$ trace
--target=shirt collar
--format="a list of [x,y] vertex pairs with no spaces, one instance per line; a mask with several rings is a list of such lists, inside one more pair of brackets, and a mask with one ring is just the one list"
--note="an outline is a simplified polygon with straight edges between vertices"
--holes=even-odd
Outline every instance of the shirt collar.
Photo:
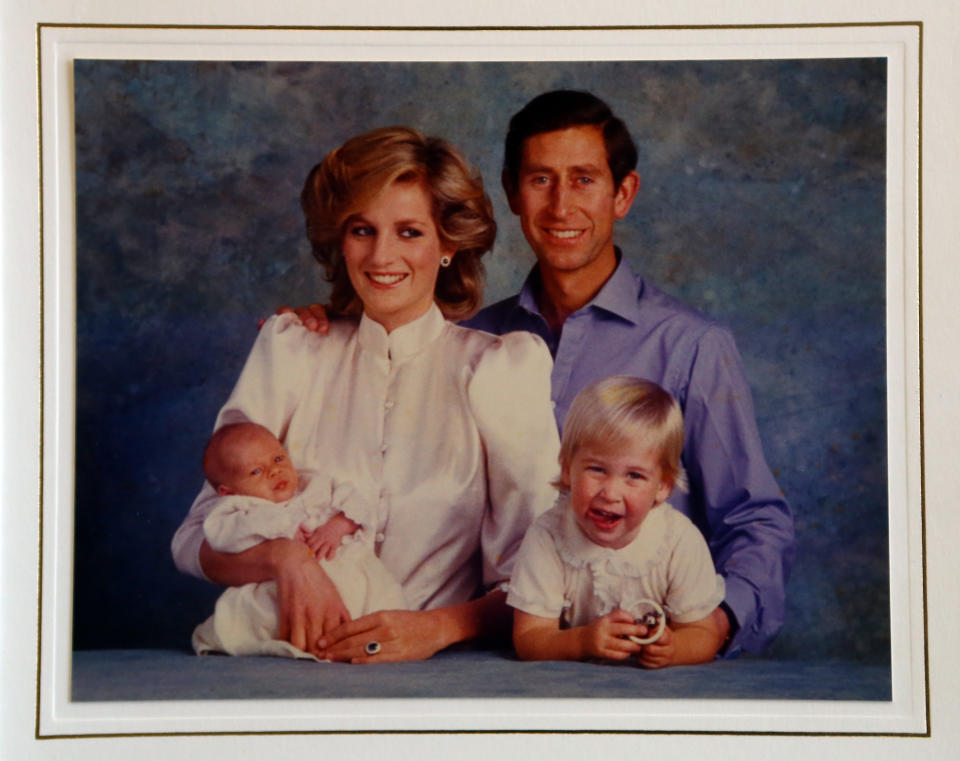
[[363,313],[358,330],[358,341],[362,349],[373,354],[395,361],[400,361],[414,355],[440,335],[447,323],[435,302],[425,314],[409,323],[401,326],[388,334],[384,327]]
[[[594,307],[601,309],[634,324],[640,323],[637,279],[622,253],[617,249],[618,264],[614,271],[592,300],[583,307],[578,312]],[[539,264],[532,269],[519,293],[518,306],[532,314],[542,317],[535,295],[539,287]]]

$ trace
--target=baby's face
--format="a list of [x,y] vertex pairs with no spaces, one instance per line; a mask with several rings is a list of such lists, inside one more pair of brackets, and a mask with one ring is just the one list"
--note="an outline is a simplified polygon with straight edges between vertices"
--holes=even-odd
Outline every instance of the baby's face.
[[257,431],[240,444],[231,448],[231,459],[227,462],[229,478],[223,480],[222,485],[226,487],[233,493],[261,498],[278,503],[290,499],[296,491],[298,483],[298,476],[285,449],[276,438],[265,432]]

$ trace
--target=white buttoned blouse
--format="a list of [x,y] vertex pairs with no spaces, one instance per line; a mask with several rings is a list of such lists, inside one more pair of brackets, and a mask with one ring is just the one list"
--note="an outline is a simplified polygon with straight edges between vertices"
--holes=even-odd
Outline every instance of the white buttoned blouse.
[[[376,508],[376,553],[400,583],[411,608],[422,609],[454,604],[470,599],[480,587],[508,580],[523,534],[536,516],[550,508],[557,494],[550,482],[557,477],[559,443],[550,400],[551,357],[541,339],[522,331],[499,337],[451,324],[434,305],[424,316],[387,334],[381,324],[367,318],[334,321],[326,337],[306,331],[292,314],[272,317],[264,325],[233,391],[214,425],[249,420],[264,425],[283,441],[296,468],[312,468],[353,483],[362,499]],[[178,569],[203,578],[198,556],[203,537],[202,522],[217,494],[206,483],[173,540],[172,549]]]

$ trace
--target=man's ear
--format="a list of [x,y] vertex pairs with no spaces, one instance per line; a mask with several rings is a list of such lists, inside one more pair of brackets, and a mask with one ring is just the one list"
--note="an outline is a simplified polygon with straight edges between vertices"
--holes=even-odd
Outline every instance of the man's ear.
[[501,171],[501,184],[507,198],[509,207],[512,213],[518,215],[520,214],[517,195],[517,183],[511,173],[507,170]]
[[220,484],[217,488],[217,492],[219,496],[226,496],[230,495],[235,494],[234,490],[223,484]]
[[614,199],[614,210],[616,219],[621,219],[628,213],[635,198],[639,190],[641,181],[639,174],[635,171],[630,171],[623,179],[615,192]]

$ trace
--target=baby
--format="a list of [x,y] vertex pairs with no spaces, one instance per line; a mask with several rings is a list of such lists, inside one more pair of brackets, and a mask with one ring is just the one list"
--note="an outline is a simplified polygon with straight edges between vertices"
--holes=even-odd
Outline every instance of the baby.
[[[352,618],[379,610],[407,608],[401,588],[374,553],[370,537],[374,532],[374,517],[349,483],[338,482],[311,471],[296,472],[282,444],[268,429],[253,423],[239,423],[221,426],[210,439],[203,456],[204,474],[220,496],[202,524],[206,540],[215,551],[239,553],[266,540],[284,537],[305,542],[314,553],[338,591]],[[214,614],[193,631],[193,648],[199,654],[216,651],[239,655],[281,655],[306,658],[313,657],[274,636],[278,625],[276,583],[272,581],[225,589],[216,603]]]
[[510,583],[507,601],[514,609],[514,642],[519,658],[545,660],[626,659],[634,655],[641,666],[651,668],[711,661],[723,643],[717,608],[726,592],[723,579],[717,574],[706,542],[692,522],[665,502],[674,487],[686,488],[680,458],[683,445],[683,423],[679,406],[666,391],[649,381],[617,375],[591,384],[577,395],[565,420],[560,453],[560,497],[556,505],[537,519],[525,535]]

